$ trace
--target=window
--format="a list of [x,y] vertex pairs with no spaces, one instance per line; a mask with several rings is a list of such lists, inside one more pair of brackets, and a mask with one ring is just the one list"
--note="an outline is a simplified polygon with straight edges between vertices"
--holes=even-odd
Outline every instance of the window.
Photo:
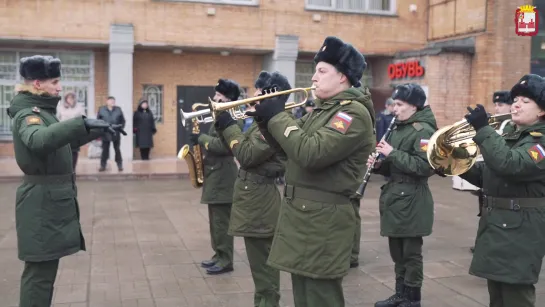
[[362,86],[364,86],[370,88],[373,86],[372,72],[372,68],[370,63],[368,59],[366,59],[367,65],[367,66],[363,73],[361,80],[360,79]]
[[94,113],[94,91],[93,54],[90,52],[75,52],[65,51],[59,52],[34,50],[36,51],[20,51],[0,50],[0,140],[11,140],[12,136],[11,128],[12,126],[12,121],[7,115],[6,110],[9,106],[14,94],[14,88],[16,84],[21,83],[21,78],[18,72],[19,68],[19,62],[21,58],[38,54],[58,57],[62,63],[62,73],[61,82],[63,86],[61,96],[69,92],[73,92],[76,97],[76,102],[84,106],[87,115],[89,109]]
[[[315,64],[311,61],[296,61],[295,84],[295,88],[306,88],[312,86],[312,78],[315,72]],[[293,98],[296,103],[302,102],[305,97],[304,92],[298,92],[293,94]],[[313,97],[309,97],[311,101]]]
[[368,13],[377,14],[392,15],[396,13],[396,0],[306,0],[306,9],[339,11],[344,12],[351,12]]
[[148,100],[148,106],[154,117],[156,123],[163,123],[163,85],[152,85],[144,84],[143,87],[143,96],[142,98]]

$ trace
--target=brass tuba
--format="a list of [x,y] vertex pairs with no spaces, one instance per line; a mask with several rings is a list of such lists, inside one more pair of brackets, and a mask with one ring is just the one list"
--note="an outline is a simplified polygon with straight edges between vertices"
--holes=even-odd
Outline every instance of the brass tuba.
[[[435,169],[440,169],[446,176],[456,176],[466,172],[476,163],[476,158],[480,155],[480,151],[478,147],[471,139],[475,136],[476,132],[472,126],[464,119],[451,125],[446,126],[436,131],[432,136],[428,142],[427,149],[427,155],[428,163]],[[490,124],[496,131],[505,120],[511,119],[512,112],[489,117],[489,126]]]
[[[185,144],[180,150],[177,156],[179,160],[185,160],[188,166],[190,180],[193,187],[198,189],[202,187],[204,180],[204,170],[203,157],[201,147],[199,144],[193,145],[193,152],[191,152],[188,144]],[[200,132],[199,124],[203,122],[196,118],[192,118],[192,134],[199,134]],[[195,111],[199,107],[208,107],[208,104],[194,103],[192,106],[192,110]],[[181,110],[179,111],[182,112],[182,121],[183,119],[183,111]]]

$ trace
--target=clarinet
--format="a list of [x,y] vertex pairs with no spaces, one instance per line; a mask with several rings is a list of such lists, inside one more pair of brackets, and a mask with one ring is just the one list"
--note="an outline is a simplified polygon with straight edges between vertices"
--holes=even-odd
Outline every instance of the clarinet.
[[[364,192],[369,179],[371,175],[372,170],[377,162],[379,154],[377,150],[374,155],[373,160],[371,166],[367,169],[366,173],[365,173],[363,181],[356,192],[357,196],[362,196]],[[387,129],[387,130],[381,139],[380,142],[388,140],[394,125],[395,124],[396,116],[394,116],[391,121]]]

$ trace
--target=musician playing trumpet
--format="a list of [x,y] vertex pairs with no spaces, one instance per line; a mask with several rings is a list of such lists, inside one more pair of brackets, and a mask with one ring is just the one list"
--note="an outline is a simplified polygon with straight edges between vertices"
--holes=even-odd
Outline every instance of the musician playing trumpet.
[[[207,274],[215,275],[233,271],[233,237],[228,234],[229,221],[231,213],[233,189],[233,185],[237,175],[237,166],[230,148],[218,134],[213,124],[207,134],[191,134],[190,139],[191,145],[198,144],[204,147],[205,153],[203,161],[204,167],[204,179],[201,203],[208,204],[211,243],[214,254],[212,258],[201,262],[201,266],[206,268]],[[239,85],[235,81],[227,79],[219,79],[215,89],[214,101],[219,102],[226,102],[238,100],[240,93]],[[238,124],[241,128],[244,124],[239,120]]]
[[487,279],[491,307],[534,307],[536,298],[534,286],[538,281],[543,259],[545,252],[545,79],[537,75],[530,74],[522,77],[510,91],[510,95],[513,99],[512,112],[512,120],[517,129],[503,136],[499,135],[489,124],[488,114],[481,104],[474,109],[468,107],[469,113],[465,118],[476,131],[473,141],[478,145],[484,162],[478,162],[460,177],[483,189],[484,203],[479,225],[473,257],[469,273]]
[[[251,125],[247,131],[243,133],[240,127],[227,111],[223,111],[216,119],[215,125],[216,129],[226,141],[240,165],[237,178],[235,182],[231,215],[228,235],[243,237],[255,288],[254,299],[254,306],[265,307],[278,307],[280,298],[279,286],[280,282],[280,274],[278,269],[268,266],[266,263],[272,243],[279,212],[281,200],[281,196],[274,180],[284,173],[286,159],[266,142],[255,121]],[[256,91],[255,96],[260,95],[263,89],[273,83],[278,91],[290,90],[291,87],[286,77],[277,72],[271,74],[263,70],[255,82]],[[254,107],[250,105],[247,110],[251,111]]]
[[[420,307],[421,289],[423,278],[423,260],[422,253],[423,237],[431,234],[434,217],[434,201],[428,185],[428,178],[434,173],[427,160],[426,152],[428,140],[437,129],[436,121],[430,106],[425,106],[426,96],[422,88],[416,84],[397,85],[392,96],[394,103],[394,113],[396,117],[396,123],[391,134],[389,143],[383,140],[377,145],[377,152],[385,157],[381,163],[375,166],[375,172],[389,177],[389,181],[383,186],[379,201],[381,228],[381,235],[388,237],[390,254],[394,263],[396,282],[394,295],[382,301],[376,302],[375,307]],[[372,167],[373,156],[369,156],[368,167]]]

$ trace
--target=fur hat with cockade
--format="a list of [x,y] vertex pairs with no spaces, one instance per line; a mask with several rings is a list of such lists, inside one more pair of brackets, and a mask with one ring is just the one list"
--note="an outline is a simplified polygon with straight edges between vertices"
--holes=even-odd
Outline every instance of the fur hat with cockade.
[[510,94],[511,100],[518,96],[526,97],[531,99],[535,101],[538,106],[543,110],[545,110],[545,79],[538,75],[534,74],[527,74],[520,79],[517,84],[512,87]]
[[232,101],[235,101],[239,99],[240,93],[240,89],[238,83],[232,80],[228,79],[219,79],[217,84],[215,87],[215,91],[220,93]]
[[410,84],[397,85],[391,98],[395,100],[400,100],[408,103],[417,107],[417,109],[422,109],[426,101],[426,95],[424,91],[420,85],[413,83],[408,83]]
[[508,91],[495,91],[493,95],[493,103],[504,103],[512,105],[513,101],[510,96],[510,92]]
[[19,72],[22,77],[26,80],[43,80],[57,78],[61,77],[61,63],[60,59],[51,56],[33,55],[35,56],[25,57],[20,60],[20,65]]
[[360,87],[361,83],[360,81],[367,66],[364,56],[350,44],[345,43],[337,37],[330,36],[325,39],[323,44],[319,51],[315,55],[314,60],[315,64],[322,62],[328,63],[334,66],[337,70],[345,75],[354,87]]

